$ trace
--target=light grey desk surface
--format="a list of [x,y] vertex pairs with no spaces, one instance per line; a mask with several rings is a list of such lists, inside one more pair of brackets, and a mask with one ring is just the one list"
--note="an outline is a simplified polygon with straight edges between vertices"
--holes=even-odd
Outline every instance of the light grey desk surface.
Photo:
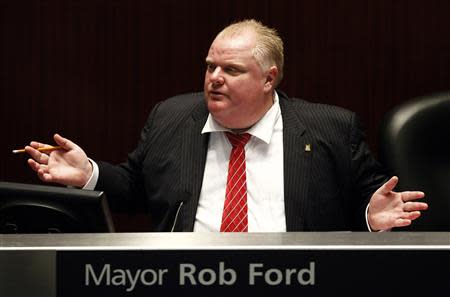
[[111,233],[89,234],[38,234],[16,235],[0,235],[0,250],[25,250],[29,249],[44,250],[84,250],[88,249],[97,250],[136,249],[143,250],[166,249],[225,249],[229,248],[250,249],[260,249],[264,248],[275,249],[446,249],[450,249],[450,233],[446,232],[386,232],[380,233],[358,232],[295,232],[291,233],[250,233],[246,234],[228,233]]

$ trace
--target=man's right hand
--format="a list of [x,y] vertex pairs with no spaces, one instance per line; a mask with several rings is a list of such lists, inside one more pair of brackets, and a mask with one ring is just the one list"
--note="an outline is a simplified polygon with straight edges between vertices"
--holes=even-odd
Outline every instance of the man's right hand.
[[29,166],[35,171],[37,172],[39,178],[45,182],[52,182],[75,187],[83,187],[89,180],[92,174],[92,165],[89,161],[84,151],[77,145],[71,141],[55,133],[54,139],[57,144],[63,148],[46,153],[36,150],[50,145],[32,141],[29,146],[25,146],[25,150],[31,157],[28,161]]

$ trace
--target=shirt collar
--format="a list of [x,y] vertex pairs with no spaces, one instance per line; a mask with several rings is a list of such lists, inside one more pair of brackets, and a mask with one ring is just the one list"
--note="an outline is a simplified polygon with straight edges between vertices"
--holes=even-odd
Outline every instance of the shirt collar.
[[[274,102],[271,107],[257,123],[246,132],[268,144],[269,144],[274,130],[275,125],[281,114],[278,95],[276,91],[274,91]],[[230,129],[226,128],[221,125],[214,119],[210,113],[209,114],[207,120],[202,130],[201,134],[217,132],[231,131]]]

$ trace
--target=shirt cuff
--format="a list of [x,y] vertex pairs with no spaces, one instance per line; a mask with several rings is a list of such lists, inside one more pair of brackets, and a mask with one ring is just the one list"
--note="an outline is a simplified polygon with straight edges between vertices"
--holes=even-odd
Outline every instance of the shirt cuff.
[[369,232],[373,232],[373,231],[370,227],[368,220],[368,211],[370,204],[371,203],[368,203],[365,211],[365,215],[366,225],[368,229]]
[[93,170],[92,174],[88,181],[82,189],[87,190],[94,190],[98,180],[99,174],[99,170],[98,166],[96,162],[89,158],[88,159],[91,164],[92,164]]

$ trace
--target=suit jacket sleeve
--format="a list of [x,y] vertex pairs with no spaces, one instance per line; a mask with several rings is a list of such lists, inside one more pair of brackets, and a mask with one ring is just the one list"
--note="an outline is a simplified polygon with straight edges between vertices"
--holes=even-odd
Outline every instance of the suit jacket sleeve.
[[[193,175],[191,167],[184,164],[190,162],[189,155],[183,155],[185,144],[191,140],[186,138],[189,125],[192,121],[192,117],[196,110],[201,110],[201,115],[207,115],[202,93],[189,93],[170,98],[156,105],[151,112],[142,131],[140,139],[136,149],[128,155],[127,161],[116,166],[103,162],[99,162],[99,177],[96,189],[105,191],[112,209],[116,211],[137,212],[144,212],[148,214],[152,223],[151,231],[169,231],[173,227],[175,216],[182,203],[188,200],[191,194],[184,186],[191,185],[184,177]],[[199,121],[199,131],[195,130],[195,135],[201,136],[200,131],[205,121]],[[201,150],[196,146],[196,152]]]
[[356,230],[363,229],[361,230],[367,231],[366,221],[365,220],[366,208],[372,195],[388,178],[383,169],[376,159],[373,156],[365,140],[365,135],[361,127],[361,124],[357,116],[353,113],[350,138],[351,160],[351,169],[352,199],[357,200],[352,202],[355,208],[352,212],[356,215],[353,218],[354,225],[357,226]]

